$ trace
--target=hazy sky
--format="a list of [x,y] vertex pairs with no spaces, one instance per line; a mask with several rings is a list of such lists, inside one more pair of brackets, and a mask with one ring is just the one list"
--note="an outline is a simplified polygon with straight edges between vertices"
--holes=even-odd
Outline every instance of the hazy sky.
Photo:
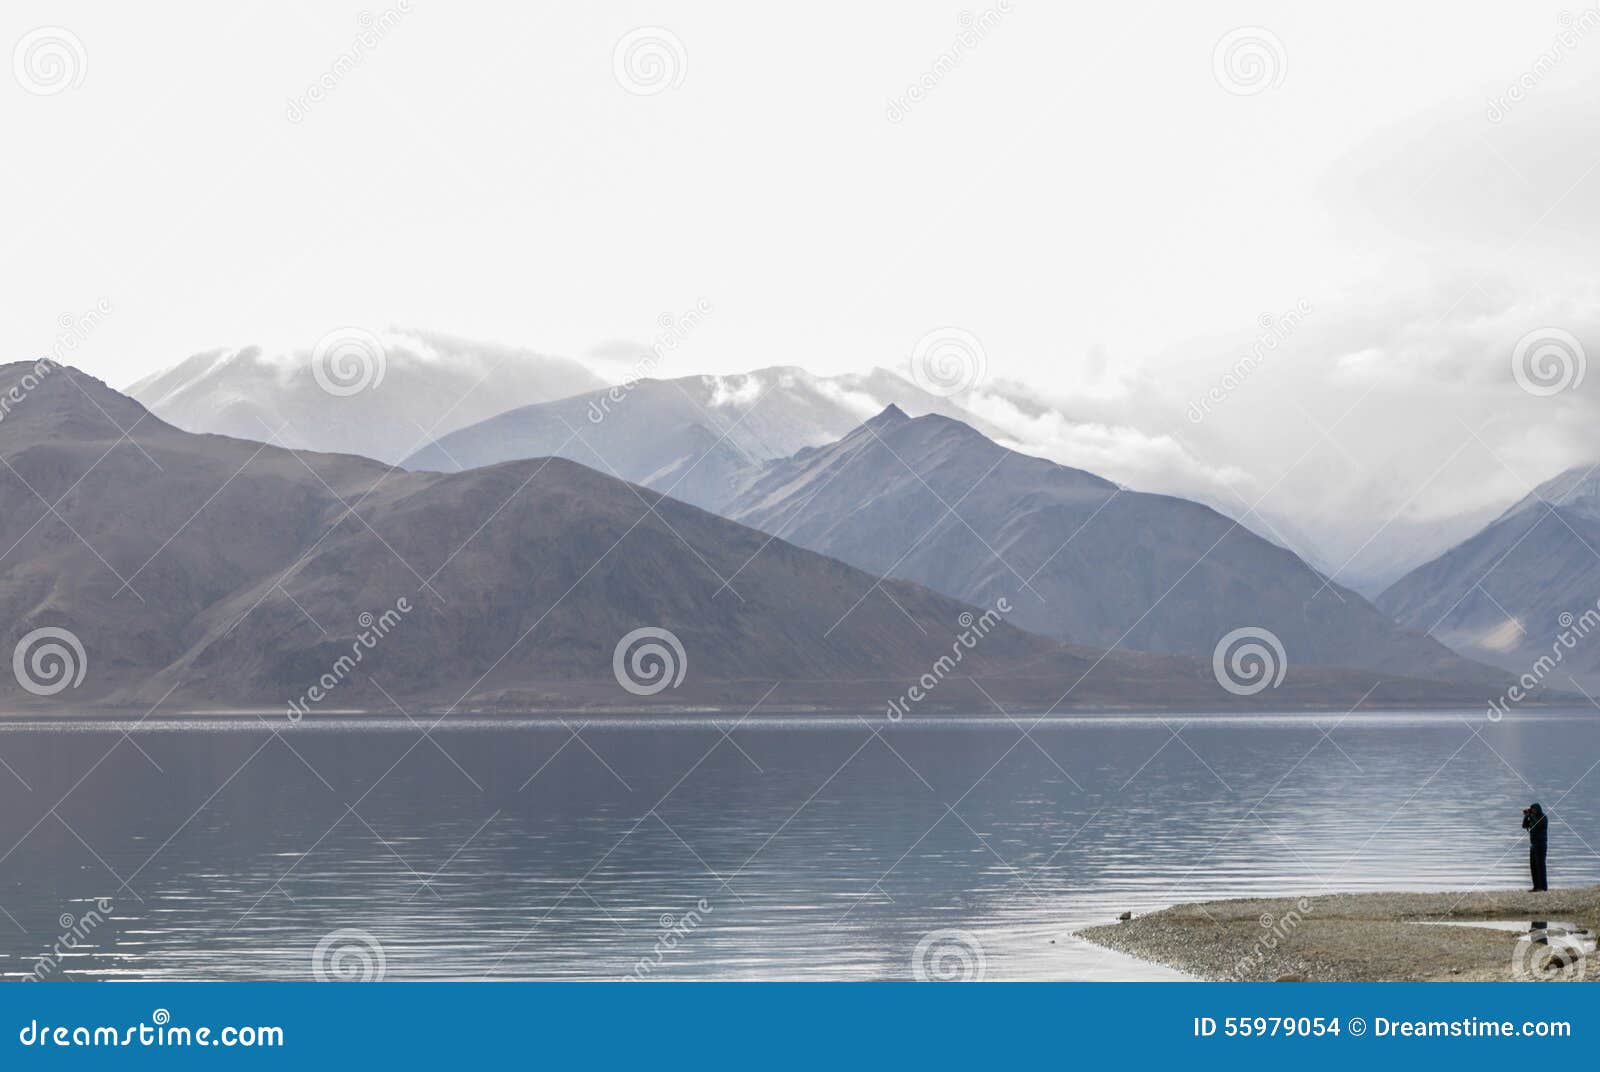
[[[110,311],[63,358],[117,385],[219,345],[307,346],[332,326],[410,324],[579,356],[653,336],[658,316],[709,301],[715,313],[660,369],[662,376],[796,363],[822,373],[901,364],[928,330],[954,324],[981,340],[988,373],[972,403],[1051,455],[1144,486],[1257,502],[1350,550],[1398,514],[1401,525],[1499,505],[1564,466],[1593,459],[1594,381],[1539,397],[1519,387],[1510,368],[1519,338],[1552,329],[1600,347],[1592,251],[1600,234],[1599,10],[1539,3],[1162,4],[813,4],[791,9],[729,4],[248,3],[90,4],[6,0],[0,30],[14,63],[0,90],[9,165],[0,176],[9,251],[0,269],[0,328],[15,359],[59,348],[64,322],[105,302]],[[1285,312],[1308,309],[1265,360],[1196,422],[1190,410]]]

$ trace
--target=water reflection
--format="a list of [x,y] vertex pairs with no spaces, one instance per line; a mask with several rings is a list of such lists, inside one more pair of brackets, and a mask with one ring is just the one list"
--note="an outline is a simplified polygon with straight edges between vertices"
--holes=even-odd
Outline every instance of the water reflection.
[[388,978],[621,978],[649,960],[651,978],[909,978],[919,939],[942,927],[976,936],[988,977],[1117,977],[1156,972],[1068,938],[1073,927],[1184,900],[1368,889],[1522,888],[1527,855],[1518,812],[1527,799],[1553,800],[1552,876],[1561,886],[1600,881],[1600,862],[1571,831],[1591,831],[1600,812],[1600,776],[1583,777],[1600,752],[1600,723],[1579,711],[1486,724],[1476,712],[1354,716],[1332,729],[1338,717],[1087,717],[1048,721],[1026,736],[1006,720],[977,719],[867,724],[858,719],[640,720],[449,722],[427,738],[408,722],[277,725],[280,736],[250,718],[126,725],[80,722],[4,725],[1,737],[0,815],[0,972],[56,978],[310,978],[318,941],[343,928],[374,937]]

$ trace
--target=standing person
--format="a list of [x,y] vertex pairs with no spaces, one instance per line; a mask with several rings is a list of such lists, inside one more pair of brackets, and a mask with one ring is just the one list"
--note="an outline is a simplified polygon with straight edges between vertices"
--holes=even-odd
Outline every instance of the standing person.
[[1532,880],[1532,892],[1547,891],[1546,863],[1548,839],[1548,819],[1539,803],[1535,802],[1529,807],[1524,809],[1522,825],[1529,833],[1530,847],[1530,864]]

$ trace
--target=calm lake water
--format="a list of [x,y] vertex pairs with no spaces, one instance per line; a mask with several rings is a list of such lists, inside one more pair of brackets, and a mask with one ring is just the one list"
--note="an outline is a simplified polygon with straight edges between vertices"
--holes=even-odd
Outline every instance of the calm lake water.
[[1537,798],[1552,812],[1551,883],[1600,883],[1600,719],[1593,710],[1515,715],[1496,725],[1476,711],[1355,715],[1075,717],[1043,721],[1026,737],[1006,719],[761,718],[450,721],[426,738],[409,722],[266,724],[249,718],[131,723],[37,721],[0,727],[0,973],[22,978],[48,956],[47,978],[251,979],[373,973],[402,978],[619,978],[648,961],[652,978],[897,978],[982,967],[986,978],[1163,978],[1164,972],[1071,939],[1072,928],[1178,902],[1240,895],[1383,889],[1514,888],[1528,884],[1520,807]]

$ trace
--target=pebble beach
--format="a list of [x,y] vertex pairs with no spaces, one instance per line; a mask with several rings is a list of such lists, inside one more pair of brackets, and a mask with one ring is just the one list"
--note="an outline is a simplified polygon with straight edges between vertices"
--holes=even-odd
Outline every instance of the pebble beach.
[[1210,980],[1264,981],[1595,980],[1600,977],[1600,957],[1595,954],[1595,937],[1600,931],[1600,886],[1544,892],[1492,891],[1421,893],[1384,892],[1273,899],[1238,899],[1179,905],[1158,912],[1080,930],[1077,935],[1096,944]]

